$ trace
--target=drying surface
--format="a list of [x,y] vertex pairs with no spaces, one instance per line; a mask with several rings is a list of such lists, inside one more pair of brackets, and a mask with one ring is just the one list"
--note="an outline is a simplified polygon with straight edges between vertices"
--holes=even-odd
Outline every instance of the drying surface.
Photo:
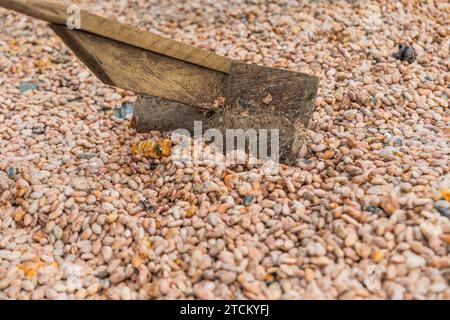
[[[450,5],[443,0],[420,5],[415,1],[301,2],[287,0],[265,5],[265,1],[129,1],[108,1],[80,1],[84,8],[240,60],[316,74],[321,80],[316,109],[298,167],[281,167],[276,175],[267,174],[257,167],[213,165],[182,165],[167,157],[159,161],[132,158],[131,145],[145,138],[156,137],[160,134],[138,135],[129,126],[128,111],[135,98],[134,94],[102,85],[43,23],[0,9],[0,259],[0,298],[96,298],[138,299],[191,298],[307,299],[328,298],[406,298],[449,299],[450,190],[449,163]],[[403,63],[391,56],[403,42],[414,47],[417,60]]]

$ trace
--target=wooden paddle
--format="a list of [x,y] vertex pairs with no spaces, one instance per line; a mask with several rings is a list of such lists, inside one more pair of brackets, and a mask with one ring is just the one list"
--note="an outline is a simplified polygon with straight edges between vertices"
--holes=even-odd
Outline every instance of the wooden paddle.
[[248,64],[223,57],[211,52],[193,47],[86,12],[80,11],[80,30],[71,30],[66,26],[69,6],[56,1],[20,0],[0,0],[0,6],[7,8],[50,22],[50,27],[104,83],[133,91],[139,94],[133,121],[135,128],[140,132],[155,130],[167,131],[179,128],[185,128],[192,131],[194,121],[202,120],[204,129],[214,128],[226,133],[227,129],[268,129],[279,130],[280,136],[279,142],[281,161],[288,163],[295,163],[303,140],[303,133],[311,117],[319,82],[317,77],[301,73]]

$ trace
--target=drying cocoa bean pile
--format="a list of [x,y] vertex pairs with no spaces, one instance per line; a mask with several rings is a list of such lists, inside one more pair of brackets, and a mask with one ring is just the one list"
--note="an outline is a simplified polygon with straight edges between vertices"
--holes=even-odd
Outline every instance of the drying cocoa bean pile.
[[42,22],[0,9],[0,64],[0,298],[15,299],[450,299],[450,160],[450,72],[450,3],[443,1],[351,1],[236,0],[230,1],[174,0],[76,1],[83,9],[245,62],[315,74],[321,79],[316,107],[297,166],[280,166],[275,174],[266,171],[259,165],[224,165],[209,161],[193,164],[177,161],[170,155],[157,159],[135,156],[131,146],[147,139],[156,141],[167,133],[137,134],[129,125],[135,94],[102,84]]

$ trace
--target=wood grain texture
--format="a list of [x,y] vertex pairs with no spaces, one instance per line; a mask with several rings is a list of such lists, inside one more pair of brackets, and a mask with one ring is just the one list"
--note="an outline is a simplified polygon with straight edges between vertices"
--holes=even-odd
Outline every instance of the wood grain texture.
[[[124,24],[81,10],[81,30],[110,39],[174,58],[211,69],[225,73],[229,73],[232,60],[209,51],[200,49],[186,44],[163,37],[151,32],[146,31]],[[68,16],[67,9],[69,5],[58,1],[32,0],[0,0],[0,6],[33,17],[55,24],[62,25],[66,25]]]
[[163,132],[176,130],[180,128],[186,129],[193,133],[194,131],[194,121],[205,121],[209,112],[199,110],[189,105],[145,94],[141,94],[137,96],[133,117],[133,127],[140,132],[144,132],[159,131]]
[[76,54],[104,83],[139,93],[144,93],[205,109],[211,108],[215,99],[221,94],[223,79],[227,76],[223,73],[145,50],[119,42],[81,31],[69,30],[65,26],[55,25],[50,26]]

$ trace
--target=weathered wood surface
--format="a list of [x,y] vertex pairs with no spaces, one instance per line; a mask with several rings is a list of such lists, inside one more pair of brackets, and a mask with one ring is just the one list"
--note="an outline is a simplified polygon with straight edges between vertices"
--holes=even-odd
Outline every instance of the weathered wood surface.
[[194,121],[206,121],[208,112],[207,112],[194,108],[190,105],[177,102],[166,99],[144,94],[140,94],[137,98],[134,111],[133,120],[133,126],[137,131],[141,132],[160,131],[162,132],[173,131],[181,128],[189,130],[192,134],[194,131]]
[[50,26],[77,55],[104,83],[139,93],[145,93],[205,109],[211,108],[215,100],[221,93],[221,88],[225,74],[220,72],[155,53],[89,33],[81,31],[70,30],[63,26],[57,25]]
[[[163,37],[154,33],[143,30],[112,20],[81,10],[81,30],[123,43],[164,55],[221,72],[228,73],[230,69],[232,60],[209,51],[200,49],[186,44]],[[58,1],[32,0],[0,0],[0,6],[36,18],[55,24],[62,25],[66,25],[68,17],[67,10],[70,4],[65,4]]]
[[138,98],[135,110],[133,123],[138,132],[146,132],[154,130],[171,131],[178,129],[188,129],[193,135],[194,121],[202,121],[203,130],[214,128],[218,129],[225,135],[226,129],[269,129],[278,129],[280,136],[279,146],[280,152],[280,161],[289,164],[296,164],[303,141],[304,133],[310,120],[313,110],[319,82],[317,78],[309,75],[236,62],[232,66],[230,75],[224,79],[221,92],[226,102],[223,107],[205,112],[191,107],[182,103],[177,103],[159,98],[142,95]]

